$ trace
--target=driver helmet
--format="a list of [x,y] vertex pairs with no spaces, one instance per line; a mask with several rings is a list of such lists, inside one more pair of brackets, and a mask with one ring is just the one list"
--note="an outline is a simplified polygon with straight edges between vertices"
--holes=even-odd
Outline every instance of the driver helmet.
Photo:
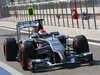
[[47,34],[48,33],[44,30],[40,30],[38,33],[40,37],[41,38],[45,37]]

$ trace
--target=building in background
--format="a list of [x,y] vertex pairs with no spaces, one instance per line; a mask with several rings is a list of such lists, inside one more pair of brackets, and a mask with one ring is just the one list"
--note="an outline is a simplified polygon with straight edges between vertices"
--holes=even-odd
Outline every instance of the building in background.
[[[77,1],[77,5],[80,6],[78,5],[80,1],[82,1],[82,6],[86,5],[85,4],[85,0],[4,0],[0,0],[0,6],[10,5],[14,5],[23,4],[33,3],[46,2],[62,2],[66,1],[68,3],[71,1],[71,2],[76,1]],[[100,6],[100,0],[86,0],[88,3],[87,3],[90,8],[93,4],[92,5],[93,1],[94,1],[94,5],[96,6]]]
[[5,5],[9,3],[9,0],[0,0],[0,6],[1,6]]

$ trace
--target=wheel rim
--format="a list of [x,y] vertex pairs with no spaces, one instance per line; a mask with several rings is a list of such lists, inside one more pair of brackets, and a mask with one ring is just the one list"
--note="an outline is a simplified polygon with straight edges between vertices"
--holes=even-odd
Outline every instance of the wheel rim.
[[73,43],[74,52],[76,52],[77,54],[78,49],[77,51],[78,47],[78,45],[76,40],[74,38]]
[[21,49],[22,53],[21,58],[21,67],[23,68],[24,57],[23,52],[23,48],[21,44]]
[[77,40],[73,40],[74,44],[75,42],[76,47],[78,47],[78,45],[76,41]]

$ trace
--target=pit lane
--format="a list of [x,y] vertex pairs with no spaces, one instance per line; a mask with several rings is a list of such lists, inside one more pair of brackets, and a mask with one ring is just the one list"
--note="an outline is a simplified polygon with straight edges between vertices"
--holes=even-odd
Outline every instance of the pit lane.
[[34,75],[32,74],[37,75],[99,75],[100,73],[100,46],[99,45],[95,45],[91,44],[89,45],[90,47],[91,52],[93,52],[95,62],[94,60],[92,63],[92,65],[86,64],[81,64],[83,65],[79,64],[69,64],[65,66],[63,67],[65,68],[59,67],[55,67],[52,69],[50,69],[42,68],[38,70],[34,73],[33,71],[26,71],[22,70],[19,62],[15,61],[11,61],[7,62],[4,57],[3,48],[3,41],[5,38],[9,38],[14,37],[16,38],[16,31],[13,31],[4,29],[0,29],[0,61],[1,61],[13,68],[24,75]]

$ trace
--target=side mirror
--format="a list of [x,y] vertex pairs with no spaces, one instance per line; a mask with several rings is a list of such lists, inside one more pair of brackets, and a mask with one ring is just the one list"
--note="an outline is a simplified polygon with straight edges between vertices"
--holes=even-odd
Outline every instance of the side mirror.
[[32,35],[31,38],[38,38],[38,36],[36,35]]

